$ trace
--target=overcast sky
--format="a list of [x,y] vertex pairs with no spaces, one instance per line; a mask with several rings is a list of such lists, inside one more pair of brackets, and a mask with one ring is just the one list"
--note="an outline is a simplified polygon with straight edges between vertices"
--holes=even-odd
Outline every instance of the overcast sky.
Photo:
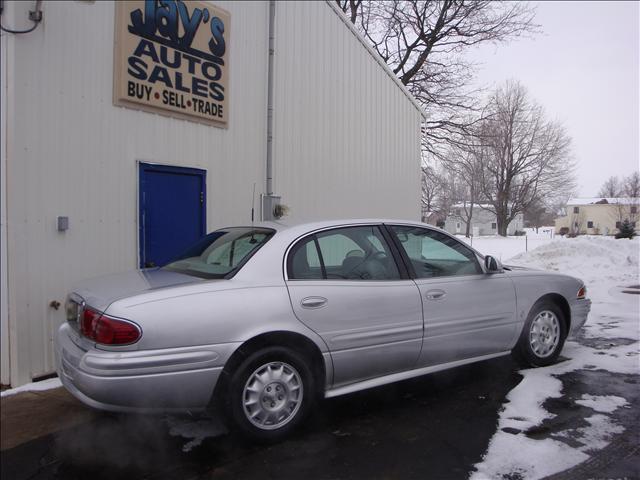
[[573,140],[572,149],[577,165],[578,195],[585,197],[595,196],[604,180],[612,175],[625,176],[639,169],[640,131],[639,117],[640,89],[639,77],[640,13],[639,2],[531,2],[537,8],[536,23],[541,25],[543,33],[531,39],[518,39],[507,45],[482,47],[473,52],[472,59],[482,63],[478,72],[478,84],[490,85],[512,78],[521,81],[528,89],[531,96],[544,106],[548,116],[563,123]]

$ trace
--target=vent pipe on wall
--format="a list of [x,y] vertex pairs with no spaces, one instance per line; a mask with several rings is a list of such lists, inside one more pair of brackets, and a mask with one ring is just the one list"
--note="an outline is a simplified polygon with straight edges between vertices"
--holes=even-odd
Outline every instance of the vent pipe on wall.
[[262,220],[273,220],[273,195],[273,131],[274,87],[274,65],[275,43],[275,20],[276,4],[275,0],[270,0],[269,5],[269,26],[268,30],[269,37],[268,46],[269,50],[268,57],[267,102],[267,128],[266,163],[266,193],[264,196],[262,204]]
[[266,191],[267,195],[273,195],[273,175],[272,171],[273,167],[273,113],[274,81],[273,83],[274,69],[275,39],[275,18],[276,4],[275,0],[270,0],[269,5],[269,36],[268,81],[267,114],[267,145],[266,184]]

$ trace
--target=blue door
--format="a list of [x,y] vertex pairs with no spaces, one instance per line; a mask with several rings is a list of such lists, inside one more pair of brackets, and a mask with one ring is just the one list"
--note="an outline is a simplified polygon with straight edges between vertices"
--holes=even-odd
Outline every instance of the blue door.
[[146,268],[165,265],[206,233],[206,171],[197,169],[139,163],[139,226],[140,268]]

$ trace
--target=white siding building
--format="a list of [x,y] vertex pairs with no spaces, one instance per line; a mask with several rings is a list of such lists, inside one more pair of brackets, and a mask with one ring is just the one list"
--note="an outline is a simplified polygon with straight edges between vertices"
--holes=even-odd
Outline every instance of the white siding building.
[[[1,383],[17,386],[54,371],[53,334],[64,319],[64,297],[72,285],[83,278],[160,263],[154,249],[163,249],[167,225],[173,221],[192,222],[196,235],[225,225],[249,222],[254,183],[258,221],[260,196],[271,192],[289,207],[291,222],[322,218],[377,216],[420,219],[420,127],[423,115],[417,103],[330,2],[186,2],[193,21],[197,7],[211,27],[210,52],[205,55],[199,35],[192,43],[161,29],[142,38],[151,18],[142,1],[117,6],[110,2],[43,2],[41,23],[29,34],[1,33],[1,183]],[[22,30],[33,25],[27,18],[36,1],[4,2],[3,27]],[[268,118],[270,96],[273,122],[271,182],[267,182]],[[270,82],[269,31],[274,41]],[[214,19],[225,43],[225,50],[214,32]],[[138,47],[130,47],[131,35],[140,35]],[[136,86],[148,102],[134,100]],[[183,66],[174,68],[177,56],[182,54]]]
[[[497,218],[495,213],[491,210],[491,206],[487,205],[474,205],[473,212],[470,224],[470,233],[474,236],[493,235],[497,235]],[[459,204],[452,207],[451,214],[446,218],[444,229],[448,232],[454,234],[466,234],[467,218],[463,205]],[[507,227],[507,235],[514,235],[518,231],[522,231],[524,227],[524,223],[523,214],[517,214],[514,219]],[[466,208],[469,209],[469,204]]]

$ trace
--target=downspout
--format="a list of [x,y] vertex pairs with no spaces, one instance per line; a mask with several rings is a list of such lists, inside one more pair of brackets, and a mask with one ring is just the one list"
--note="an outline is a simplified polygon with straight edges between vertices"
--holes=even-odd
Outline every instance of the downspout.
[[268,65],[268,82],[267,86],[268,90],[267,103],[267,135],[266,170],[266,195],[269,196],[273,195],[273,109],[274,83],[273,79],[274,75],[274,60],[275,38],[275,22],[276,4],[275,0],[270,0],[269,5],[269,42],[268,46],[269,50]]

